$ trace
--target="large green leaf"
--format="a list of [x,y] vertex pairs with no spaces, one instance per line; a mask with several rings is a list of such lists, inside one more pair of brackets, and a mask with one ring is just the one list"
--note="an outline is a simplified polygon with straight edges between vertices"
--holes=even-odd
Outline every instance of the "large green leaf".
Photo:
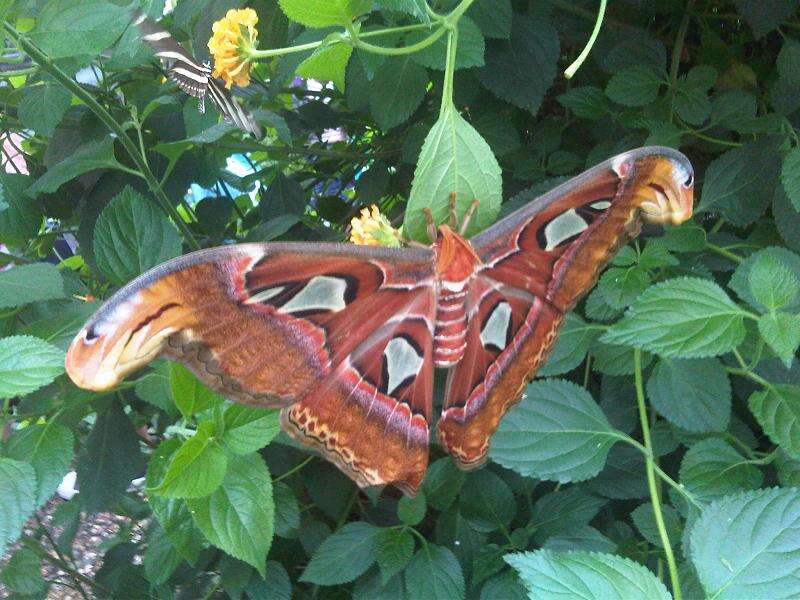
[[488,46],[485,53],[485,66],[478,70],[477,75],[482,84],[500,98],[529,111],[535,115],[538,111],[545,94],[555,79],[560,48],[557,32],[550,22],[543,19],[515,14],[511,26],[511,36],[509,40],[498,40]]
[[209,495],[201,498],[192,498],[187,501],[196,524],[210,542],[227,553],[250,564],[264,576],[266,556],[272,541],[274,526],[274,507],[270,474],[262,458],[257,454],[253,453],[238,457],[230,462],[221,485]]
[[32,129],[41,135],[48,137],[52,135],[55,129],[70,106],[71,100],[71,93],[63,87],[53,83],[26,88],[21,104],[18,109],[19,118],[25,127]]
[[[458,22],[458,36],[455,60],[455,69],[459,69],[483,66],[485,47],[483,34],[476,24],[468,17],[461,17]],[[414,60],[426,67],[441,70],[445,69],[447,50],[447,35],[442,35],[432,44],[417,52],[411,54]],[[405,45],[414,44],[430,36],[431,32],[426,30],[422,30],[410,34]]]
[[594,496],[575,486],[571,486],[565,489],[551,492],[544,495],[536,501],[531,512],[531,524],[535,529],[535,540],[540,544],[555,536],[587,525],[609,501],[605,499]]
[[682,485],[699,499],[709,501],[745,489],[754,489],[761,485],[763,477],[757,467],[749,463],[727,442],[718,438],[710,438],[701,441],[690,447],[681,462],[679,478]]
[[656,98],[660,86],[663,82],[660,76],[649,67],[642,65],[636,65],[625,68],[612,76],[605,90],[606,95],[613,101],[626,106],[642,106],[650,103]]
[[290,19],[308,27],[317,28],[332,25],[344,25],[350,23],[357,16],[369,12],[372,4],[369,0],[279,0],[280,7]]
[[144,475],[145,460],[139,446],[139,438],[132,423],[118,402],[110,402],[98,415],[94,426],[85,444],[84,452],[79,458],[77,469],[78,484],[81,503],[84,509],[92,512],[112,508],[120,499],[134,478]]
[[236,404],[232,404],[226,408],[223,415],[224,429],[221,441],[224,447],[235,454],[246,454],[261,449],[280,433],[279,410],[250,407]]
[[128,25],[130,15],[126,7],[104,0],[56,0],[43,4],[41,12],[37,15],[36,26],[29,34],[33,42],[53,58],[60,58],[84,55],[96,55],[113,44]]
[[380,530],[376,537],[376,559],[381,573],[381,577],[384,584],[407,566],[413,556],[414,548],[414,539],[409,531],[387,528]]
[[0,496],[3,500],[0,504],[0,551],[4,550],[8,544],[16,540],[22,531],[22,526],[35,509],[36,491],[36,477],[33,467],[26,463],[8,458],[0,458]]
[[560,380],[540,380],[529,384],[520,403],[508,412],[492,439],[491,457],[499,463],[524,475],[565,482],[587,479],[599,473],[613,444],[621,438],[621,434],[613,429],[589,393],[571,382]]
[[612,326],[601,338],[602,342],[638,347],[668,357],[687,358],[706,357],[719,355],[729,351],[740,344],[745,334],[743,319],[746,313],[734,303],[718,285],[708,280],[687,277],[669,280],[651,287],[641,295],[621,320]]
[[32,336],[11,336],[0,339],[0,399],[10,398],[16,396],[23,396],[49,383],[64,371],[64,352],[50,344]]
[[222,399],[201,382],[188,368],[178,363],[170,363],[170,383],[173,399],[180,412],[187,418],[221,403]]
[[695,432],[712,431],[725,431],[730,419],[732,391],[725,368],[719,360],[714,358],[688,360],[674,359],[660,359],[653,369],[647,384],[647,394],[654,408],[671,422],[684,429]]
[[37,301],[63,298],[65,294],[64,283],[60,271],[54,265],[47,263],[37,263],[33,264],[22,265],[0,272],[0,308],[20,306]]
[[760,312],[764,312],[772,308],[781,308],[792,311],[800,310],[800,296],[797,292],[800,278],[800,256],[785,248],[777,246],[768,246],[750,255],[739,264],[730,279],[728,286],[743,300]]
[[375,76],[368,89],[368,97],[370,110],[380,128],[387,130],[406,121],[421,103],[427,91],[428,77],[426,69],[417,63],[409,56],[389,57]]
[[345,91],[345,71],[354,47],[338,41],[338,36],[332,43],[324,44],[315,50],[313,54],[302,62],[297,68],[297,74],[304,77],[327,81],[332,81],[340,91]]
[[671,595],[655,575],[642,565],[622,556],[607,554],[583,552],[570,552],[560,553],[547,550],[506,555],[505,560],[518,571],[522,580],[528,589],[530,597],[544,600],[577,596],[586,599],[609,600],[639,598],[671,600]]
[[43,220],[43,208],[41,204],[23,193],[30,184],[31,178],[25,175],[5,173],[5,169],[0,169],[0,238],[7,243],[24,244],[28,238],[34,236],[38,231]]
[[488,532],[507,527],[516,514],[516,505],[512,491],[502,479],[488,468],[469,474],[461,493],[459,505],[463,516],[477,531]]
[[428,238],[423,208],[430,208],[435,222],[440,223],[447,219],[450,193],[455,192],[457,203],[457,213],[463,216],[474,199],[479,200],[467,234],[479,231],[491,223],[499,211],[502,185],[500,168],[487,143],[470,124],[465,121],[454,107],[450,105],[442,114],[425,139],[415,172],[405,217],[404,228],[406,235],[421,241]]
[[800,596],[800,580],[797,576],[800,565],[800,488],[779,489],[775,488],[741,493],[725,497],[706,508],[691,530],[691,558],[708,597],[719,598],[790,598]]
[[415,554],[405,572],[405,580],[408,593],[411,598],[423,598],[431,600],[457,600],[465,598],[465,584],[463,574],[457,559],[449,549],[438,545],[428,543]]
[[[321,585],[339,585],[351,581],[366,571],[375,561],[375,549],[376,539],[379,529],[368,523],[360,521],[346,524],[328,537],[316,550],[302,575],[300,580]],[[343,556],[347,557],[347,561],[342,561]]]
[[777,384],[752,394],[748,401],[749,408],[764,431],[774,443],[780,444],[783,449],[796,457],[800,457],[800,387],[796,385],[784,384]]
[[536,374],[541,377],[547,377],[566,373],[577,367],[585,359],[587,351],[597,335],[597,327],[588,324],[579,316],[571,311],[566,317],[561,327],[555,344],[547,360]]
[[32,195],[55,192],[61,185],[82,174],[97,169],[121,169],[122,165],[117,161],[114,155],[114,140],[110,137],[104,137],[98,141],[85,144],[59,162],[52,166],[29,187],[28,192]]
[[74,440],[71,430],[51,420],[46,423],[30,425],[17,431],[9,438],[6,448],[6,453],[9,458],[30,463],[36,472],[37,485],[36,506],[40,506],[48,500],[61,482],[64,475],[69,471],[73,456],[73,448]]
[[174,226],[153,204],[131,188],[126,187],[122,192],[113,198],[103,210],[95,225],[93,250],[97,264],[105,276],[115,284],[121,285],[152,267],[180,254],[181,250],[180,238]]

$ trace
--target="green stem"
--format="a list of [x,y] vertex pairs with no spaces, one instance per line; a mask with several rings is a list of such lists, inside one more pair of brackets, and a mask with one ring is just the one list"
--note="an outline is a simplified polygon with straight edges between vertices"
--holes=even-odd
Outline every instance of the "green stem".
[[455,68],[455,58],[457,47],[457,40],[458,30],[455,28],[448,33],[446,61],[440,110],[440,119],[448,109],[454,108],[453,97],[454,72]]
[[308,464],[315,458],[314,455],[311,455],[289,470],[277,477],[273,479],[273,484],[285,479],[304,468]]
[[713,143],[725,146],[732,147],[741,147],[743,143],[725,140],[707,135],[698,130],[691,128],[687,128],[688,133],[700,139]]
[[707,242],[706,243],[706,248],[709,250],[737,263],[741,263],[744,259],[740,256],[720,246]]
[[636,440],[628,436],[626,436],[622,439],[642,452],[645,457],[650,457],[653,461],[653,466],[656,473],[662,480],[674,489],[691,504],[698,508],[703,507],[698,500],[680,484],[671,477],[656,463],[651,450],[650,450]]
[[670,67],[669,80],[672,97],[670,104],[670,121],[673,121],[674,109],[675,90],[680,66],[680,59],[683,49],[685,38],[688,28],[694,3],[694,0],[688,0],[685,7],[684,12],[673,46]]
[[600,32],[605,14],[607,4],[607,0],[601,0],[600,6],[594,28],[587,43],[582,51],[576,59],[564,72],[566,78],[569,79],[573,77],[576,72],[587,58]]
[[649,425],[644,393],[642,377],[641,350],[636,347],[634,354],[635,383],[638,408],[644,444],[649,453],[645,457],[647,478],[655,520],[667,561],[673,593],[675,600],[682,600],[679,575],[676,562],[665,525],[661,507],[661,503],[656,484],[655,469]]
[[87,585],[97,592],[102,597],[110,597],[111,592],[109,589],[84,575],[71,567],[68,564],[52,554],[36,539],[26,535],[22,535],[20,539],[21,544],[32,550],[41,558],[68,574],[74,580]]
[[146,161],[140,154],[136,146],[124,130],[104,107],[97,102],[92,95],[55,65],[51,59],[35,45],[20,34],[8,23],[4,21],[3,26],[8,34],[21,50],[27,53],[39,66],[73,94],[86,104],[115,135],[127,152],[139,171],[138,175],[144,178],[163,211],[172,218],[176,225],[181,231],[187,244],[194,250],[200,249],[199,245],[188,226],[164,193]]
[[436,42],[446,31],[446,27],[439,27],[431,34],[422,40],[409,46],[399,47],[387,47],[375,45],[362,40],[363,36],[352,30],[350,33],[350,37],[354,46],[361,49],[377,54],[392,56],[404,55],[413,53],[425,48]]

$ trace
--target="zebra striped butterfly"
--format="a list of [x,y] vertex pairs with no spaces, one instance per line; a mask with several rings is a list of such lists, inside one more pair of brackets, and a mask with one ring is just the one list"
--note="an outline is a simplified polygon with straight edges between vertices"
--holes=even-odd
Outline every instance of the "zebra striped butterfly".
[[135,11],[133,23],[139,30],[141,39],[149,45],[167,70],[167,74],[184,92],[199,99],[200,112],[205,111],[205,97],[209,97],[224,119],[258,139],[262,136],[261,128],[250,113],[244,110],[223,85],[213,77],[210,65],[200,63],[193,57],[166,31],[140,11]]
[[678,224],[692,216],[693,169],[683,154],[669,148],[646,147],[615,156],[545,194],[469,240],[446,225],[439,225],[432,247],[383,248],[330,243],[255,243],[212,248],[174,259],[146,273],[120,290],[88,321],[70,345],[65,369],[78,386],[105,391],[160,355],[185,363],[207,385],[238,403],[281,408],[282,427],[297,440],[316,449],[362,486],[393,484],[413,496],[427,471],[434,368],[449,369],[437,440],[461,468],[471,469],[485,462],[492,433],[546,357],[565,315],[591,287],[619,247],[637,235],[643,222]]

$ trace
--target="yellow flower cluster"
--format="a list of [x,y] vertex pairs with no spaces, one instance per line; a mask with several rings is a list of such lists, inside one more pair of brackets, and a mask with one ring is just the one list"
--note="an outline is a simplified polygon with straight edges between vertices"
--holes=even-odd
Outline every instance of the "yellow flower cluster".
[[362,209],[360,217],[354,217],[351,221],[351,228],[350,241],[355,244],[362,245],[397,247],[401,246],[401,239],[399,231],[393,227],[386,217],[381,214],[377,206],[373,205],[371,207]]
[[240,86],[247,86],[250,82],[250,71],[249,50],[255,48],[258,33],[255,26],[258,21],[257,13],[251,8],[230,9],[225,17],[214,23],[212,28],[213,34],[208,43],[208,47],[214,59],[214,66],[213,75],[224,79],[227,88],[231,87],[234,83]]

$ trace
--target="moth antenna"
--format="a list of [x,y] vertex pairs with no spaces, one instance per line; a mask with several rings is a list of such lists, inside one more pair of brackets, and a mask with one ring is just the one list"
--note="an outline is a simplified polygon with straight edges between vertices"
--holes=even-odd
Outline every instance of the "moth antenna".
[[473,199],[464,216],[463,220],[459,229],[459,234],[464,235],[471,219],[480,201],[477,199]]
[[451,228],[455,230],[457,227],[456,204],[457,196],[455,190],[449,194],[449,224]]
[[429,207],[426,207],[422,209],[426,223],[428,235],[432,244],[435,242],[437,237],[436,232],[436,228],[434,219],[431,211]]

